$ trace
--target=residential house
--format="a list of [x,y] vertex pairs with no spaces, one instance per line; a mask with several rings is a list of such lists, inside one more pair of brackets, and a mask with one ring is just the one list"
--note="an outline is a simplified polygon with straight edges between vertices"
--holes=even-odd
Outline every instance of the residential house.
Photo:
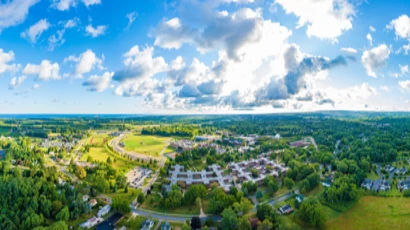
[[93,207],[96,205],[98,204],[96,203],[98,203],[96,199],[91,199],[89,202],[90,206]]
[[391,189],[391,185],[389,184],[391,184],[389,180],[383,180],[380,185],[379,190],[383,191],[387,191]]
[[408,170],[404,167],[400,168],[397,168],[395,172],[397,174],[399,174],[404,175],[407,171]]
[[97,214],[98,217],[101,217],[107,214],[111,210],[111,206],[110,205],[106,205],[100,209]]
[[154,224],[154,223],[155,222],[150,219],[146,219],[143,223],[142,228],[141,226],[141,230],[148,230],[152,228]]
[[295,200],[296,198],[296,202],[297,201],[300,203],[306,198],[302,195],[301,194],[297,194]]
[[288,214],[292,212],[293,212],[293,208],[288,204],[286,205],[285,205],[280,208],[279,209],[280,213],[283,214]]
[[82,200],[83,198],[83,202],[87,202],[89,198],[89,196],[87,195],[83,195]]
[[101,222],[103,219],[95,217],[93,217],[89,219],[85,222],[81,224],[80,225],[81,229],[82,228],[88,229],[91,228]]
[[389,173],[393,173],[395,170],[396,169],[392,166],[390,165],[386,165],[388,166],[385,166],[385,170]]
[[169,223],[170,222],[166,222],[162,224],[161,229],[162,230],[171,230],[172,227],[171,226]]
[[407,180],[399,180],[397,183],[397,188],[399,191],[403,191],[409,189],[410,187],[410,179],[405,179]]
[[361,187],[366,189],[369,190],[372,188],[374,182],[372,182],[374,181],[370,179],[366,179],[362,182]]

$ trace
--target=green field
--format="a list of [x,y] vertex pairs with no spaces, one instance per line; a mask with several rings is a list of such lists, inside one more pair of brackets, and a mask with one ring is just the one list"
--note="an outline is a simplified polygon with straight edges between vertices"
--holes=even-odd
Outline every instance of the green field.
[[91,156],[92,160],[95,161],[102,162],[106,162],[109,156],[112,160],[116,159],[116,162],[113,162],[112,164],[114,168],[119,169],[119,170],[124,172],[124,173],[130,170],[137,165],[136,162],[134,162],[126,158],[120,156],[112,152],[106,147],[97,148],[90,148],[90,152],[82,155],[81,160],[83,161],[87,161],[88,156]]
[[85,140],[85,144],[90,144],[97,145],[104,144],[104,140],[108,140],[109,139],[109,135],[108,132],[106,133],[102,133],[96,134],[98,133],[92,133],[92,135],[88,137],[86,141]]
[[130,151],[134,151],[138,153],[152,155],[156,155],[158,156],[159,154],[166,145],[166,141],[170,139],[169,137],[164,137],[145,135],[133,135],[126,137],[123,141],[125,145],[125,150]]
[[389,197],[389,198],[370,196],[364,196],[353,207],[353,208],[342,214],[337,218],[326,223],[326,229],[410,229],[410,199],[406,198]]

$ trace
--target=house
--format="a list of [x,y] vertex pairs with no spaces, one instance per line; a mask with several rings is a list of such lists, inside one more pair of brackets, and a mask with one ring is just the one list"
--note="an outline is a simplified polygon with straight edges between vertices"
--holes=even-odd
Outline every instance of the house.
[[410,179],[406,179],[408,180],[399,180],[397,183],[397,188],[399,191],[403,191],[409,189],[410,187]]
[[380,185],[379,190],[384,191],[386,191],[391,189],[390,182],[389,180],[383,180]]
[[407,171],[408,170],[404,167],[400,168],[399,168],[395,170],[395,173],[398,174],[404,175]]
[[87,229],[91,228],[101,222],[102,220],[101,218],[93,217],[89,219],[85,222],[81,224],[80,223],[80,227],[84,229],[84,228]]
[[296,141],[294,142],[290,142],[290,146],[293,147],[305,147],[309,145],[310,145],[310,143],[305,141]]
[[389,165],[387,165],[386,167],[385,165],[385,170],[389,173],[393,173],[395,169],[393,166]]
[[285,205],[280,208],[279,209],[280,213],[283,214],[288,214],[292,212],[293,210],[293,208],[288,204],[286,205]]
[[98,204],[96,203],[98,203],[96,199],[91,199],[89,202],[90,206],[93,207],[96,205]]
[[120,147],[124,148],[125,146],[124,142],[120,142],[119,145]]
[[161,229],[162,230],[171,230],[171,224],[170,226],[169,222],[166,222],[162,224]]
[[374,182],[372,182],[374,181],[370,179],[366,179],[362,182],[361,187],[366,189],[369,190],[372,188]]
[[331,185],[331,181],[327,180],[326,180],[322,182],[322,186],[326,187],[330,187]]
[[300,203],[306,198],[302,195],[300,194],[299,194],[297,194],[295,199]]
[[97,214],[98,218],[99,217],[106,215],[111,210],[111,206],[110,205],[106,205],[100,209]]
[[89,196],[87,195],[83,195],[82,200],[83,198],[83,202],[87,202],[89,198]]
[[154,223],[155,222],[150,219],[146,219],[143,223],[141,229],[142,230],[148,230],[152,228],[154,224]]

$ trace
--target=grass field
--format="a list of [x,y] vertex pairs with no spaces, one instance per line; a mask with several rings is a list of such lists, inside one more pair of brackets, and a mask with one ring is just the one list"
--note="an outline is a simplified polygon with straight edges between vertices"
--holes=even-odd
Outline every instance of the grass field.
[[106,133],[99,133],[101,134],[93,133],[90,137],[89,136],[85,142],[85,144],[92,144],[97,145],[104,144],[104,140],[108,140],[109,138],[108,132]]
[[178,208],[167,210],[161,207],[160,202],[161,198],[160,195],[156,194],[150,194],[150,195],[146,197],[146,199],[142,205],[140,207],[144,209],[150,210],[158,212],[176,214],[188,214],[197,215],[201,212],[200,211],[199,207],[195,204],[191,205],[184,205]]
[[410,199],[406,198],[389,197],[389,198],[370,196],[364,196],[353,207],[353,208],[342,214],[337,218],[326,223],[326,229],[399,229],[410,229]]
[[151,155],[158,155],[161,151],[166,145],[166,141],[170,139],[169,137],[163,137],[147,135],[133,135],[126,137],[123,141],[125,145],[125,150],[130,151],[134,151],[138,153],[146,154]]
[[90,148],[90,152],[82,155],[81,159],[82,161],[86,161],[89,155],[94,160],[101,162],[106,162],[109,156],[112,160],[117,159],[115,160],[117,161],[112,163],[113,167],[125,173],[126,172],[130,170],[138,164],[126,158],[120,156],[112,152],[105,146],[104,147],[94,148]]

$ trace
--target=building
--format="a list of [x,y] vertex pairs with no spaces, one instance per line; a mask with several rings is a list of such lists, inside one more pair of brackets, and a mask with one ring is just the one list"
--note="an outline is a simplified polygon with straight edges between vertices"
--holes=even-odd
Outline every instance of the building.
[[362,182],[361,187],[367,189],[367,190],[371,190],[372,187],[374,182],[372,182],[374,181],[370,179],[366,179]]
[[408,190],[410,187],[410,179],[406,179],[408,180],[399,180],[397,183],[397,189],[400,191]]
[[141,229],[142,230],[148,230],[152,228],[154,224],[154,223],[155,222],[150,219],[146,219],[143,223]]
[[389,180],[383,180],[380,185],[379,188],[379,190],[383,191],[387,191],[391,189],[391,184]]
[[89,219],[85,222],[81,224],[80,225],[81,228],[86,229],[92,228],[94,226],[101,222],[103,219],[95,217],[93,217]]
[[283,214],[288,214],[292,212],[293,212],[293,208],[288,204],[286,205],[285,205],[280,208],[279,209],[280,213]]
[[83,202],[87,202],[89,198],[89,196],[87,195],[83,195],[82,200],[83,198]]
[[395,169],[394,167],[390,165],[386,165],[385,168],[385,169],[388,173],[392,173],[396,170]]
[[171,230],[172,227],[171,226],[169,223],[170,222],[166,222],[162,224],[161,229],[162,230]]
[[402,175],[406,174],[407,170],[405,167],[401,167],[403,168],[397,168],[395,172],[397,174],[401,174]]
[[300,194],[297,194],[295,200],[296,198],[296,201],[300,202],[298,203],[304,202],[302,201],[306,198],[302,195]]
[[101,217],[107,214],[111,210],[111,206],[110,205],[106,205],[100,209],[97,214],[98,217]]
[[90,206],[93,207],[96,205],[98,204],[96,203],[98,203],[96,199],[91,199],[89,202]]
[[310,145],[310,143],[305,141],[296,141],[294,142],[290,142],[290,146],[293,147],[297,147],[295,148],[300,147],[305,147]]

